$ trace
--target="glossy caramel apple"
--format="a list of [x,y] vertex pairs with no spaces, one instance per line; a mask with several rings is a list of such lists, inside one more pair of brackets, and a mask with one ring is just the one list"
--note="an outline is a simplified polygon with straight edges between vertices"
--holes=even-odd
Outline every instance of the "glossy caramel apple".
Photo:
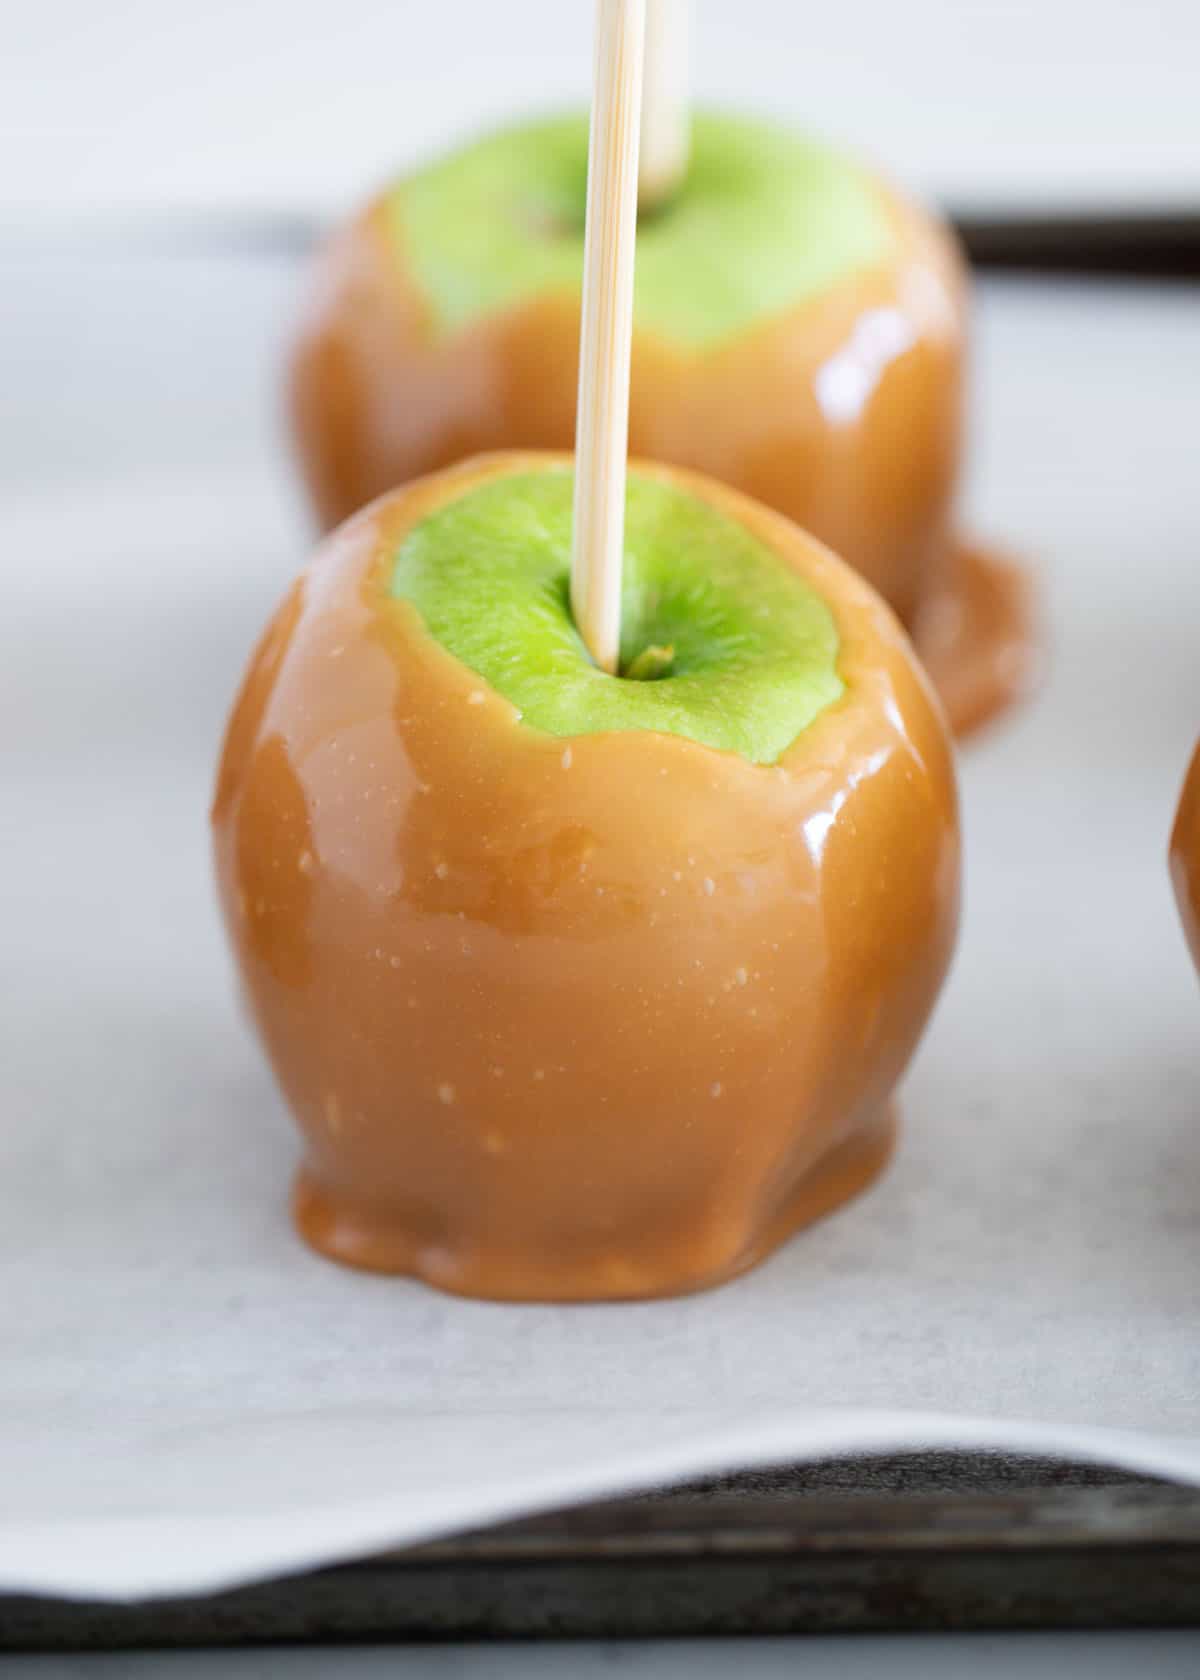
[[[865,197],[879,235],[858,264],[724,334],[693,339],[671,332],[660,311],[641,310],[635,319],[630,431],[632,453],[706,472],[787,514],[857,568],[889,601],[915,638],[958,731],[974,729],[1026,688],[1032,667],[1030,594],[1019,568],[953,536],[953,503],[962,457],[968,283],[961,254],[946,226],[880,181],[834,160]],[[327,529],[385,490],[482,450],[571,447],[574,435],[579,303],[577,286],[548,283],[490,311],[446,319],[423,283],[402,213],[404,182],[375,202],[332,240],[322,257],[291,370],[291,412],[298,453],[318,516]],[[737,268],[737,222],[718,260]],[[658,217],[638,249],[662,229]]]
[[1173,831],[1170,856],[1172,877],[1189,945],[1196,963],[1200,968],[1200,746],[1192,760],[1184,787]]
[[782,517],[710,479],[635,462],[630,477],[677,487],[739,523],[820,596],[833,616],[841,692],[768,764],[655,729],[609,729],[566,737],[529,726],[510,701],[447,651],[389,584],[401,545],[450,504],[507,475],[567,470],[563,459],[509,453],[423,479],[370,505],[325,542],[278,612],[253,657],[226,735],[213,814],[220,899],[256,1025],[306,1143],[293,1209],[301,1232],[316,1249],[353,1266],[415,1275],[447,1291],[490,1298],[572,1300],[650,1296],[709,1286],[742,1270],[875,1177],[893,1145],[892,1097],[945,976],[958,918],[959,852],[954,772],[945,726],[905,636],[884,604],[852,571]]

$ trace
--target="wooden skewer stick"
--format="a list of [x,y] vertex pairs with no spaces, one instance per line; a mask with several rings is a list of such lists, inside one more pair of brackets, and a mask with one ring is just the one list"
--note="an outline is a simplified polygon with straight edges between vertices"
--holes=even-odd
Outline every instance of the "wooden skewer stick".
[[691,142],[688,55],[690,0],[646,0],[646,48],[642,106],[639,205],[643,211],[653,211],[669,200],[681,184],[689,165]]
[[617,670],[619,650],[640,119],[645,39],[645,0],[597,0],[593,96],[590,127],[580,354],[575,451],[575,478],[571,566],[571,598],[576,624],[596,664],[610,673]]

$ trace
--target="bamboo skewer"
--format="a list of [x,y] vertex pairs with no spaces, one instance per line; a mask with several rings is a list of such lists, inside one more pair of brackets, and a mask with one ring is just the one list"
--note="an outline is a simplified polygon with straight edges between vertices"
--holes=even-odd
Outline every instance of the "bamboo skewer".
[[642,103],[639,202],[641,211],[653,211],[669,201],[681,184],[688,167],[691,146],[688,59],[690,0],[646,0],[646,40]]
[[596,664],[610,673],[618,670],[635,249],[638,194],[638,168],[647,0],[597,0],[593,95],[590,130],[580,354],[575,450],[575,479],[571,565],[571,598],[576,624]]

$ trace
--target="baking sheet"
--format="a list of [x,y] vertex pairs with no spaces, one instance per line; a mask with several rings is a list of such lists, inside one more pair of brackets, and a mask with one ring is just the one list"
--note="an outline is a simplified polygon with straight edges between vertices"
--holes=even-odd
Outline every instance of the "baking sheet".
[[[681,1302],[576,1309],[499,1307],[443,1299],[416,1285],[343,1273],[302,1251],[285,1220],[295,1140],[238,1013],[209,889],[205,808],[219,725],[245,652],[301,550],[296,512],[275,453],[240,433],[237,462],[214,421],[227,412],[235,434],[247,411],[240,326],[141,310],[139,326],[171,353],[132,418],[118,377],[96,390],[86,453],[6,487],[1,535],[7,602],[0,623],[2,747],[0,1273],[0,1588],[118,1597],[209,1589],[572,1499],[711,1469],[868,1449],[962,1445],[1062,1452],[1200,1480],[1200,996],[1170,900],[1163,853],[1179,782],[1200,720],[1200,509],[1195,490],[1194,385],[1200,318],[1190,295],[1008,286],[985,294],[974,512],[993,533],[1026,537],[1042,554],[1056,657],[1041,699],[964,763],[968,906],[957,969],[904,1092],[905,1132],[896,1164],[876,1190],[732,1286]],[[192,367],[206,345],[205,427],[170,402],[174,368]],[[274,291],[230,280],[266,342]],[[172,461],[150,419],[194,429]],[[122,446],[100,472],[105,426]]]

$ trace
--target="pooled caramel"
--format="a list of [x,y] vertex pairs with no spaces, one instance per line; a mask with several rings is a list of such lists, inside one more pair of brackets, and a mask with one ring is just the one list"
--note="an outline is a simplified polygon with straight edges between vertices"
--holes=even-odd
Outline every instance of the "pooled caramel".
[[[942,224],[879,184],[875,188],[893,234],[890,259],[712,349],[682,349],[635,330],[629,436],[632,453],[705,472],[782,511],[857,568],[891,603],[928,659],[954,727],[965,733],[1029,687],[1035,653],[1029,592],[1009,564],[953,539],[952,504],[962,456],[967,287],[959,250]],[[382,492],[474,453],[505,448],[571,448],[574,434],[578,348],[578,298],[551,293],[445,336],[432,331],[429,308],[404,266],[383,199],[342,232],[326,250],[291,369],[291,411],[300,458],[319,518],[329,528]],[[936,626],[927,651],[924,624]]]
[[546,458],[508,454],[428,478],[377,502],[324,543],[256,650],[229,723],[215,796],[214,829],[221,902],[255,1022],[306,1144],[293,1207],[304,1238],[338,1261],[417,1276],[445,1290],[488,1298],[570,1300],[649,1296],[711,1285],[751,1265],[797,1228],[859,1190],[882,1166],[891,1145],[890,1095],[918,1040],[947,968],[957,922],[959,853],[954,774],[945,728],[903,632],[855,574],[787,522],[723,486],[668,469],[639,466],[745,522],[827,600],[837,623],[844,690],[771,766],[648,729],[558,737],[529,728],[510,703],[434,641],[410,604],[390,597],[387,582],[403,535],[433,510],[491,475],[535,470]]
[[1192,760],[1184,787],[1172,837],[1170,858],[1173,881],[1190,948],[1196,963],[1200,968],[1200,746]]

